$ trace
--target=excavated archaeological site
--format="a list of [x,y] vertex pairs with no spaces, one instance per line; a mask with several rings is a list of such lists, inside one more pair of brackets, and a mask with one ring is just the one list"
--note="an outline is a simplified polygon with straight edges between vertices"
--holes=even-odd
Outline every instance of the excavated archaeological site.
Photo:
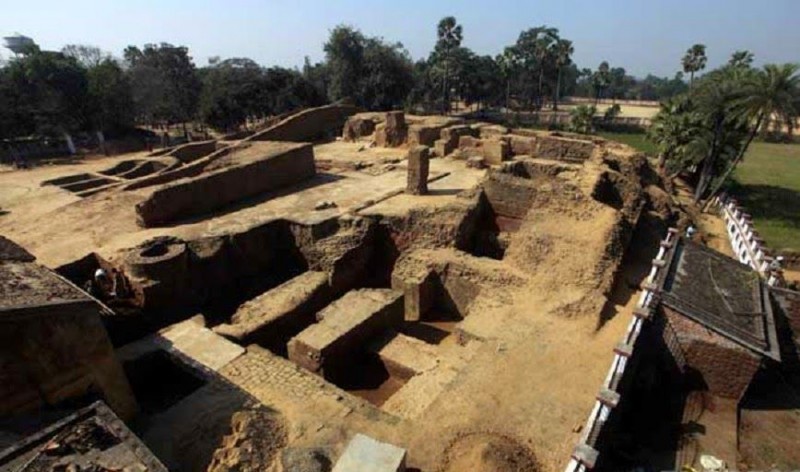
[[[2,233],[3,316],[34,333],[19,342],[19,357],[2,359],[9,368],[22,360],[36,366],[32,379],[0,386],[0,416],[39,409],[56,410],[87,394],[106,403],[127,426],[107,426],[93,409],[62,421],[59,427],[85,423],[114,432],[131,451],[123,459],[153,470],[288,470],[561,471],[575,452],[617,346],[628,328],[641,285],[674,216],[668,198],[646,158],[623,145],[594,138],[505,127],[449,117],[417,117],[398,112],[360,113],[351,107],[334,105],[302,112],[242,140],[192,143],[150,154],[140,153],[4,174]],[[33,447],[61,430],[55,429],[6,453],[4,464],[34,464],[52,457]],[[375,446],[386,468],[361,468],[353,448]],[[113,280],[113,291],[91,287],[99,268]],[[58,460],[81,456],[79,446]],[[122,452],[106,460],[119,464]],[[46,349],[58,351],[41,360]]]

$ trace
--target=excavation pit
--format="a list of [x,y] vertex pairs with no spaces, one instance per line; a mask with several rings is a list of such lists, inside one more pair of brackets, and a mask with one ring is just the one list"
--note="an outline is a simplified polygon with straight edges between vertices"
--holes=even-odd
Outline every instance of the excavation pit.
[[150,415],[164,411],[206,384],[206,380],[193,372],[191,368],[185,365],[164,350],[156,350],[135,359],[124,362],[123,367],[130,383],[135,397],[139,403],[141,412],[146,415]]
[[[257,142],[233,155],[200,157],[188,173],[164,171],[76,205],[74,195],[36,187],[31,197],[53,195],[64,200],[23,219],[7,214],[9,234],[26,239],[32,251],[55,267],[94,251],[124,272],[141,298],[140,313],[129,316],[115,305],[107,318],[148,320],[135,335],[136,343],[153,335],[167,340],[153,348],[164,351],[136,361],[144,352],[128,357],[125,365],[147,419],[167,420],[169,434],[151,435],[152,444],[162,443],[184,457],[194,437],[215,439],[205,454],[210,458],[220,440],[230,435],[230,414],[245,401],[274,409],[291,427],[287,447],[330,445],[337,453],[356,432],[408,447],[411,468],[438,470],[453,440],[473,431],[510,432],[542,462],[542,470],[561,470],[579,437],[572,428],[584,423],[608,370],[609,356],[628,326],[627,317],[616,314],[598,328],[598,320],[639,211],[640,177],[626,154],[610,165],[605,157],[617,150],[584,140],[565,142],[543,133],[461,122],[457,137],[509,142],[512,157],[500,146],[488,169],[470,167],[458,149],[430,160],[427,195],[407,195],[407,146],[446,140],[446,133],[420,132],[428,117],[407,117],[408,137],[394,149],[366,145],[368,127],[354,131],[363,142],[326,142],[285,160],[287,169],[307,163],[328,173],[288,182],[274,192],[255,179],[251,193],[240,186],[238,160],[268,161],[258,148],[284,145]],[[397,313],[382,317],[380,307],[362,312],[352,293],[391,288],[398,292]],[[84,172],[88,179],[120,161],[86,163],[61,174],[51,170],[41,180]],[[75,270],[70,279],[83,283],[103,262],[93,258]],[[145,214],[156,229],[145,229],[137,223],[137,205],[152,202]],[[472,456],[484,451],[483,439],[452,451]],[[121,182],[140,167],[126,164],[112,178]],[[186,207],[171,197],[185,189]],[[260,470],[240,455],[242,469]],[[473,464],[456,462],[448,470],[467,469]],[[215,195],[223,183],[231,195]],[[197,369],[194,360],[212,370]]]

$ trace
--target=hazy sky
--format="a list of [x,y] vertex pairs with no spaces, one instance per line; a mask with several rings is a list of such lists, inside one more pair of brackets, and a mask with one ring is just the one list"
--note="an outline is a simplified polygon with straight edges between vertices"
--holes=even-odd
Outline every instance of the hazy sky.
[[[800,62],[800,0],[494,0],[466,1],[426,0],[230,0],[226,1],[122,0],[0,0],[0,35],[18,32],[32,37],[44,49],[59,49],[65,44],[76,43],[96,45],[119,56],[125,45],[164,42],[188,46],[197,65],[205,65],[209,56],[249,57],[264,65],[300,66],[307,54],[314,62],[323,58],[322,45],[330,29],[341,22],[360,28],[364,33],[403,43],[414,59],[427,56],[435,41],[435,25],[441,17],[453,14],[464,27],[464,45],[481,54],[496,54],[515,41],[521,30],[544,24],[559,28],[563,37],[574,40],[576,64],[594,69],[603,59],[639,77],[647,73],[672,76],[679,68],[680,57],[692,43],[701,42],[708,46],[709,66],[720,64],[736,49],[749,49],[756,54],[756,62]],[[3,49],[0,56],[9,57],[9,51]]]

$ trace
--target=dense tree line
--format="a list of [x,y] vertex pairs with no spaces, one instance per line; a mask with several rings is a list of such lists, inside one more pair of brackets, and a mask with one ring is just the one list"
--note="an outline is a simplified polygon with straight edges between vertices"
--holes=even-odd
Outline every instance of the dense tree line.
[[[76,132],[122,133],[137,125],[166,125],[199,122],[221,131],[235,130],[252,121],[305,107],[343,100],[369,110],[403,108],[429,112],[447,112],[456,106],[493,107],[522,110],[557,109],[559,100],[566,95],[606,98],[660,99],[683,93],[688,87],[680,74],[671,79],[649,76],[640,81],[626,74],[625,69],[604,62],[595,70],[579,69],[573,62],[574,45],[554,28],[542,26],[521,31],[517,41],[495,56],[479,55],[462,45],[466,32],[454,17],[445,17],[432,30],[437,42],[428,57],[414,62],[402,44],[367,36],[353,27],[342,25],[333,29],[323,47],[325,59],[313,65],[307,58],[302,69],[262,66],[247,58],[210,59],[208,64],[198,68],[186,47],[164,43],[127,47],[118,59],[92,46],[68,45],[56,53],[35,48],[0,65],[0,139],[41,135],[69,135]],[[703,68],[698,57],[688,55],[683,68],[692,74]]]
[[[692,172],[695,182],[695,201],[710,200],[721,188],[744,157],[752,141],[759,134],[793,132],[800,110],[800,77],[797,64],[767,65],[760,69],[751,67],[753,56],[747,51],[736,51],[727,64],[700,77],[690,79],[691,88],[686,92],[664,101],[648,132],[650,139],[657,144],[660,154],[659,164],[672,176],[687,171]],[[691,74],[702,70],[706,63],[704,45],[693,45],[681,61],[685,70]]]

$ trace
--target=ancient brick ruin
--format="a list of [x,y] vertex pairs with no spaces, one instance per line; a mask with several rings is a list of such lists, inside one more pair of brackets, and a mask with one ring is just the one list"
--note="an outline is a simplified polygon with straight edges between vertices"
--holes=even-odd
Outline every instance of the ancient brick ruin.
[[[708,395],[739,400],[767,367],[781,359],[779,318],[797,330],[794,295],[781,294],[780,302],[755,278],[686,241],[661,249],[659,241],[679,216],[647,158],[626,146],[592,137],[509,127],[457,117],[415,116],[398,111],[360,113],[353,106],[331,105],[280,117],[258,132],[174,148],[168,152],[81,164],[80,171],[29,173],[35,184],[30,196],[47,196],[49,206],[11,208],[4,230],[19,246],[0,238],[1,279],[17,281],[2,286],[4,388],[0,387],[0,412],[20,422],[40,410],[75,412],[101,399],[124,421],[165,468],[185,470],[291,470],[301,463],[344,472],[369,456],[385,470],[462,471],[465,457],[479,462],[474,470],[498,470],[516,464],[524,470],[561,470],[567,464],[613,470],[616,448],[652,396],[642,379],[694,377]],[[658,307],[644,314],[635,297],[658,253],[663,274],[647,292],[658,299]],[[100,271],[115,274],[115,290],[88,295],[79,290]],[[631,363],[627,372],[601,389],[612,359]],[[598,402],[614,413],[584,430],[587,415]],[[16,428],[11,439],[39,445],[46,435]],[[736,305],[726,312],[704,303],[723,291]],[[694,276],[711,262],[730,278]],[[634,325],[640,341],[619,345]],[[683,380],[673,399],[685,400]]]

